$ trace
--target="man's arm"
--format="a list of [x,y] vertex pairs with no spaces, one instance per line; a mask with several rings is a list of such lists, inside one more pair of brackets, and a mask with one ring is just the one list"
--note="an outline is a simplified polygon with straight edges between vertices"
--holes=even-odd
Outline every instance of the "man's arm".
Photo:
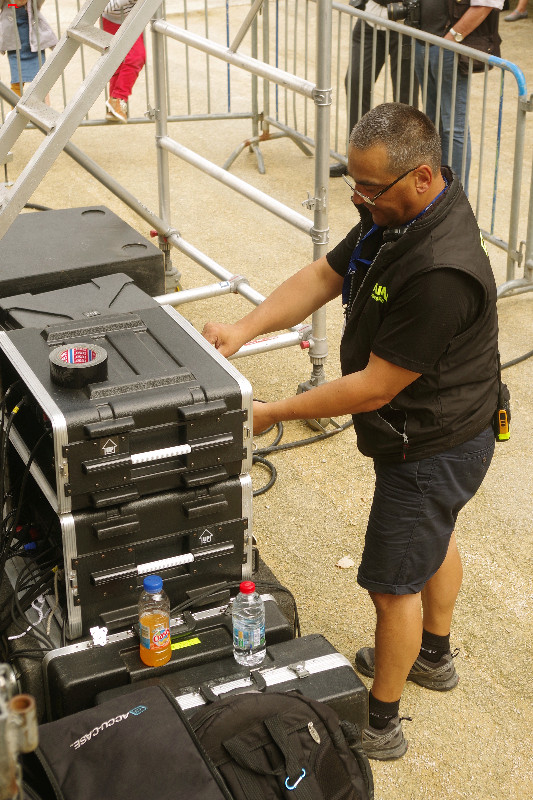
[[371,353],[368,364],[364,370],[347,375],[337,380],[322,384],[310,390],[286,399],[269,403],[254,403],[253,416],[254,433],[259,433],[276,422],[295,419],[317,419],[371,411],[380,408],[394,398],[401,391],[419,377],[421,373],[417,373],[397,366]]
[[325,255],[293,275],[272,292],[259,306],[233,325],[213,323],[207,323],[203,330],[204,337],[227,357],[233,354],[244,344],[260,335],[289,328],[305,320],[309,315],[340,294],[342,290],[343,278],[331,268]]
[[[471,6],[461,17],[457,22],[453,24],[453,28],[457,33],[461,33],[465,37],[471,33],[486,19],[493,9],[495,7],[479,6]],[[443,38],[454,41],[452,34],[448,32]]]

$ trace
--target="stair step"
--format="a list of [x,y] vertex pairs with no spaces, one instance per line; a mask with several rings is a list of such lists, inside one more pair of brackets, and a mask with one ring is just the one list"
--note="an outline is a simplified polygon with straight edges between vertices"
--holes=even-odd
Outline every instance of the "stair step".
[[55,128],[57,121],[61,115],[60,113],[45,103],[31,98],[26,99],[22,98],[16,106],[16,112],[22,115],[35,124],[50,133]]
[[12,193],[11,188],[4,184],[0,184],[0,209],[2,209],[9,201]]
[[67,36],[83,44],[85,44],[102,53],[108,50],[113,40],[113,35],[101,29],[88,24],[78,23],[78,25],[67,30]]

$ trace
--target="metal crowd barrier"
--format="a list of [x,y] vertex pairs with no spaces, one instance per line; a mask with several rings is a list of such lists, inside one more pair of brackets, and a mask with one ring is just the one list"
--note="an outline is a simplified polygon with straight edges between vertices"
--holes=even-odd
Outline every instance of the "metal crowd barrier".
[[[337,52],[341,52],[341,40],[349,43],[358,20],[362,39],[366,36],[372,39],[372,55],[375,60],[379,35],[385,52],[385,63],[378,80],[371,86],[371,105],[400,99],[402,69],[407,68],[410,93],[416,80],[415,61],[417,47],[423,64],[419,95],[419,107],[427,112],[429,63],[430,51],[437,54],[437,96],[435,125],[440,125],[440,104],[443,87],[443,60],[446,53],[453,53],[450,130],[454,129],[455,87],[459,66],[459,56],[466,60],[466,108],[460,169],[456,169],[465,183],[467,154],[465,133],[469,130],[472,150],[472,165],[469,178],[469,198],[485,240],[507,252],[507,279],[498,289],[499,296],[533,290],[533,177],[528,183],[523,174],[526,138],[527,114],[532,109],[523,73],[516,64],[466,47],[387,19],[378,19],[366,13],[334,2],[334,31],[337,35]],[[339,106],[346,96],[341,85],[343,74],[338,61],[337,78],[334,94],[337,100],[334,137],[337,159],[344,160],[346,136],[350,133],[339,121]],[[395,34],[398,38],[397,82],[394,86],[389,76],[391,64],[391,38]],[[519,234],[521,208],[529,206],[527,233],[521,241]],[[511,191],[502,189],[502,174],[506,170],[512,174]],[[453,138],[450,134],[448,153],[443,153],[443,161],[451,163]],[[361,99],[364,76],[361,68],[358,94]],[[400,59],[402,43],[411,57]],[[351,48],[346,69],[351,74]],[[338,153],[340,141],[345,146]],[[359,107],[354,117],[361,116]],[[361,45],[361,65],[364,50]],[[475,62],[480,72],[474,72]],[[523,268],[522,278],[517,274]],[[375,71],[374,59],[371,74]]]
[[[225,292],[232,275],[205,256],[184,247],[180,235],[171,228],[168,154],[178,157],[248,198],[263,208],[310,236],[313,244],[313,258],[317,259],[326,252],[328,242],[327,209],[331,91],[330,86],[331,44],[331,4],[326,0],[319,0],[316,6],[316,24],[323,33],[317,40],[314,81],[271,63],[269,58],[257,59],[258,13],[263,12],[263,43],[268,42],[265,31],[268,2],[254,0],[238,31],[227,47],[209,38],[173,24],[159,14],[152,24],[152,47],[154,59],[156,106],[160,111],[156,118],[156,137],[161,217],[170,226],[165,238],[216,276],[223,279],[224,286],[213,287],[213,293]],[[168,129],[168,113],[164,47],[167,38],[238,68],[253,77],[252,88],[257,90],[259,78],[264,81],[265,93],[271,85],[312,101],[315,107],[315,190],[307,205],[313,212],[313,221],[295,211],[171,138]],[[311,334],[307,338],[312,366],[311,386],[324,381],[324,363],[327,355],[326,312],[324,307],[313,315]],[[247,345],[236,355],[240,356],[301,342],[304,334],[301,325],[289,333]],[[245,281],[239,279],[235,289],[254,303],[261,302],[263,298],[249,290]],[[206,295],[206,288],[190,291],[188,300]],[[180,292],[166,297],[166,302],[180,302],[183,298]],[[249,31],[250,53],[239,49]]]
[[[401,98],[401,73],[407,69],[408,99],[426,110],[428,48],[437,48],[440,65],[445,53],[453,54],[455,75],[460,54],[468,58],[466,127],[471,131],[472,151],[469,197],[486,240],[507,252],[507,277],[498,294],[512,294],[533,289],[533,177],[529,181],[523,177],[526,136],[526,116],[531,107],[523,74],[514,63],[476,52],[475,59],[483,64],[482,73],[474,75],[471,49],[333,1],[325,14],[323,0],[251,0],[247,16],[242,4],[225,0],[225,5],[215,7],[206,0],[165,0],[160,19],[153,24],[154,37],[146,36],[147,64],[135,86],[129,123],[156,123],[159,159],[162,165],[170,152],[188,161],[312,236],[315,256],[324,252],[327,238],[327,150],[331,158],[345,163],[349,126],[345,94],[351,95],[352,37],[356,24],[361,28],[361,42],[371,42],[371,72],[382,59],[385,63],[376,80],[370,82],[370,106]],[[306,153],[315,152],[317,178],[314,196],[307,205],[315,214],[314,223],[230,176],[227,170],[246,147],[254,149],[260,173],[265,171],[260,146],[283,136],[288,137]],[[165,125],[176,121],[222,120],[248,117],[251,121],[251,136],[237,146],[220,168],[170,140]],[[59,36],[79,5],[80,0],[48,0],[41,9]],[[395,83],[391,77],[391,40],[395,36],[408,47],[410,58],[397,58]],[[210,18],[224,15],[226,34],[224,43],[210,39]],[[424,50],[425,70],[418,89],[415,73],[415,43]],[[79,76],[67,74],[61,78],[61,100],[65,105]],[[179,47],[178,78],[169,74],[168,48]],[[367,71],[360,69],[356,118],[362,113],[363,82],[367,82]],[[109,124],[100,115],[104,103],[83,121],[85,125]],[[169,205],[163,167],[159,174],[162,209]],[[94,53],[82,51],[78,69],[83,77]],[[520,234],[520,208],[530,207],[526,231]],[[511,192],[501,191],[503,169],[512,174]],[[164,108],[165,134],[161,132],[154,110]],[[460,172],[465,179],[466,153],[464,149]],[[328,131],[325,127],[322,105],[328,108]],[[194,252],[194,261],[211,263]],[[318,69],[325,78],[313,83]],[[142,98],[148,111],[138,113]],[[312,93],[320,86],[321,97]],[[317,210],[324,218],[317,223]],[[229,278],[221,268],[217,274]],[[58,108],[57,96],[51,102]]]

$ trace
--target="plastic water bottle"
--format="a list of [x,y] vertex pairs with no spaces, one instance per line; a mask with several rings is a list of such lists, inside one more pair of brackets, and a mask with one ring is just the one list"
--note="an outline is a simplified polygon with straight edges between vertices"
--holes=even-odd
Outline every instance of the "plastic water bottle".
[[245,581],[240,584],[240,592],[234,599],[232,609],[233,637],[233,650],[235,659],[239,664],[250,667],[258,666],[264,659],[266,654],[265,633],[265,610],[263,600],[255,590],[255,584],[251,581]]
[[170,621],[170,606],[169,599],[163,589],[163,582],[161,577],[156,575],[145,576],[143,583],[143,590],[139,602],[140,650],[140,658],[147,666],[161,666],[167,663],[171,658]]

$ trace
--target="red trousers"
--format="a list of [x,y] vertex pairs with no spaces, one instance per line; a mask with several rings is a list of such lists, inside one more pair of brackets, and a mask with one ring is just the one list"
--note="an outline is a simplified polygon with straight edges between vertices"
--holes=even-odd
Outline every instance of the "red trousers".
[[[146,60],[146,51],[142,34],[137,40],[122,63],[111,78],[109,86],[109,96],[120,99],[127,100],[131,93],[138,76],[144,65]],[[102,17],[103,29],[107,32],[114,34],[121,26]]]

